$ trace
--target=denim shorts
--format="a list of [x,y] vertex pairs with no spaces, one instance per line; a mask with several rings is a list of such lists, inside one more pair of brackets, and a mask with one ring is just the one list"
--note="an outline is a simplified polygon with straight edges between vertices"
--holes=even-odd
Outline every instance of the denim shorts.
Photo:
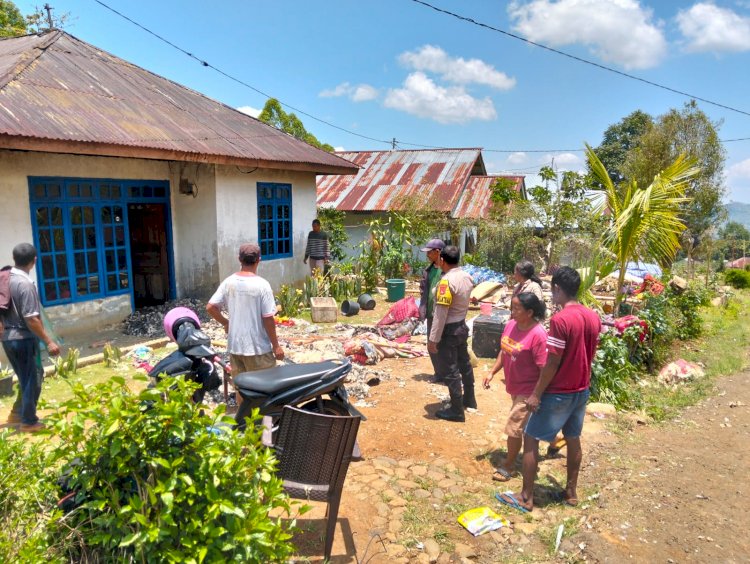
[[554,440],[557,434],[561,429],[565,438],[575,438],[580,437],[582,431],[586,407],[589,396],[589,389],[580,392],[563,394],[543,394],[537,411],[531,414],[525,429],[525,433],[539,440],[550,442]]

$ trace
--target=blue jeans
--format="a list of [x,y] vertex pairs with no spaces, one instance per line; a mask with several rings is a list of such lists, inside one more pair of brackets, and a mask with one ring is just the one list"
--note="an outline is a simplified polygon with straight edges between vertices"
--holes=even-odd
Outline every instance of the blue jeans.
[[589,389],[578,392],[562,394],[544,393],[541,398],[539,408],[529,418],[525,429],[525,433],[536,439],[551,443],[561,429],[565,438],[579,438],[582,431],[589,394]]
[[10,414],[20,415],[23,424],[31,425],[37,422],[36,407],[41,391],[44,372],[41,363],[40,349],[38,338],[19,339],[3,341],[3,348],[8,359],[19,380],[19,391]]

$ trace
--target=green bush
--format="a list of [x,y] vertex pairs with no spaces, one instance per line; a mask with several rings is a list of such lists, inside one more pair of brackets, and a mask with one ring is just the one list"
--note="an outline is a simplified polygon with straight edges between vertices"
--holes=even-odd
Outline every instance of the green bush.
[[53,527],[50,532],[59,547],[66,538],[64,559],[71,561],[207,562],[232,562],[285,561],[294,552],[290,541],[293,522],[270,517],[269,512],[289,515],[291,507],[278,479],[274,475],[275,462],[270,450],[260,445],[260,432],[250,425],[243,435],[223,426],[232,422],[219,407],[211,417],[190,400],[196,386],[181,379],[164,378],[155,388],[133,393],[121,377],[113,377],[109,382],[94,386],[71,384],[74,394],[49,421],[59,439],[51,452],[51,465],[70,471],[69,485],[77,491],[81,506],[64,516],[65,527]]
[[12,436],[9,431],[3,431],[0,435],[0,562],[38,562],[55,559],[47,530],[48,524],[55,522],[62,513],[54,508],[57,498],[57,488],[54,481],[47,478],[49,464],[48,457],[41,443],[30,443],[17,436]]
[[742,289],[750,287],[750,272],[744,270],[734,269],[725,270],[724,276],[725,282],[735,288]]
[[630,361],[630,351],[626,341],[613,333],[605,333],[601,335],[592,368],[590,391],[592,401],[609,403],[620,409],[627,409],[635,407],[640,403],[640,397],[636,380],[638,370]]

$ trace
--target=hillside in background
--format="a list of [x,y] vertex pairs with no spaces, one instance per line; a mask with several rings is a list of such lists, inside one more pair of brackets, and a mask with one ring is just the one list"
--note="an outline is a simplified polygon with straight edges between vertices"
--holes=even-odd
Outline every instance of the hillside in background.
[[742,224],[750,230],[750,204],[738,202],[728,202],[726,206],[728,213],[728,221],[734,221]]

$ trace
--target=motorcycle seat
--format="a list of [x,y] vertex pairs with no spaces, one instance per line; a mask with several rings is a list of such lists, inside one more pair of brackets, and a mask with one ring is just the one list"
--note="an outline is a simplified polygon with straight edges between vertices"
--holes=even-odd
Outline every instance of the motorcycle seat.
[[269,395],[296,386],[323,379],[327,376],[334,377],[342,373],[348,372],[349,365],[340,361],[326,361],[317,363],[295,364],[283,365],[267,369],[241,373],[232,379],[236,389],[263,393]]

